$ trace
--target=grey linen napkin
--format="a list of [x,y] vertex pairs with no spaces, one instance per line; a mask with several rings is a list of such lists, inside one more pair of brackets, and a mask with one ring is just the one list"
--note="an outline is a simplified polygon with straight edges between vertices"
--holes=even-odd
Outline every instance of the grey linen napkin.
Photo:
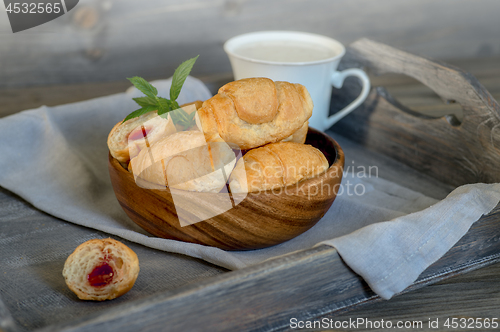
[[[67,221],[102,231],[157,249],[196,257],[230,269],[237,269],[322,243],[334,246],[348,265],[365,279],[375,292],[384,298],[389,298],[411,284],[425,268],[445,254],[467,231],[474,221],[494,208],[500,199],[500,184],[482,184],[463,186],[452,192],[446,199],[439,201],[380,178],[360,176],[353,173],[345,174],[341,192],[328,212],[313,228],[294,239],[282,244],[261,250],[230,252],[211,247],[158,238],[147,233],[131,221],[118,204],[111,185],[107,168],[107,136],[113,125],[137,108],[131,98],[141,95],[136,89],[127,92],[82,102],[54,107],[40,107],[0,119],[0,185],[23,198],[41,210]],[[179,98],[180,103],[211,98],[208,90],[199,80],[188,77]],[[158,89],[160,95],[167,96],[171,80],[152,82]],[[358,194],[347,194],[348,186],[359,189]]]

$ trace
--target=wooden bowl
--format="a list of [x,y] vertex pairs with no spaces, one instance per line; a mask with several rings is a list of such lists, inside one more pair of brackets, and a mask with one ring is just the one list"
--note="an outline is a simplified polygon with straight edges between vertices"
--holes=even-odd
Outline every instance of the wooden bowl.
[[[129,217],[138,225],[155,236],[212,246],[227,250],[244,250],[268,247],[284,242],[297,236],[314,226],[330,207],[334,200],[341,182],[345,158],[342,150],[336,141],[323,133],[310,128],[308,134],[306,143],[320,149],[329,161],[330,166],[327,171],[315,177],[284,188],[253,193],[229,195],[228,193],[203,193],[178,190],[174,192],[176,202],[175,207],[170,189],[144,189],[135,184],[133,175],[125,169],[110,154],[108,166],[113,189],[120,204]],[[190,211],[203,210],[214,216],[201,221],[194,214],[190,223]],[[188,222],[184,221],[182,227],[176,211],[176,207],[185,220],[187,215]],[[227,206],[228,196],[233,204],[228,211],[220,206]],[[179,197],[188,203],[179,208]],[[234,201],[240,203],[234,206]]]

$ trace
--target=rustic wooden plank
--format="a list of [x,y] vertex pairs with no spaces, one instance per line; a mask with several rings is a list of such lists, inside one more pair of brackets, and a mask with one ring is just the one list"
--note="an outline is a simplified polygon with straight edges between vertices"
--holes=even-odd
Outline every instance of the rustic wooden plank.
[[364,105],[338,123],[332,129],[366,146],[405,163],[440,180],[456,186],[467,183],[500,181],[500,173],[496,167],[500,162],[500,106],[486,89],[471,75],[457,68],[416,56],[373,41],[363,39],[351,45],[349,56],[355,62],[365,65],[375,72],[380,73],[391,72],[411,76],[428,86],[447,102],[460,104],[463,109],[463,120],[460,124],[455,117],[448,116],[435,119],[423,116],[400,104],[383,87],[373,88]]
[[50,106],[55,106],[70,103],[77,102],[100,97],[116,93],[124,92],[131,84],[126,79],[114,82],[98,82],[90,84],[53,85],[32,87],[28,88],[8,88],[0,89],[0,100],[2,104],[0,111],[0,117],[9,115],[21,111],[39,107],[43,105]]
[[[381,328],[375,330],[384,332],[394,331],[399,322],[410,322],[410,324],[422,322],[422,328],[410,328],[403,331],[420,331],[424,332],[439,331],[493,331],[498,329],[464,328],[451,329],[443,326],[447,319],[452,318],[464,319],[489,318],[499,318],[498,311],[500,304],[500,293],[498,289],[498,275],[500,275],[500,263],[496,263],[487,267],[453,277],[444,281],[402,295],[388,301],[380,301],[359,306],[353,309],[339,314],[327,315],[315,319],[320,320],[324,318],[335,322],[354,321],[361,318],[372,322],[384,320],[392,323],[393,328]],[[353,328],[342,329],[342,331],[375,331],[366,323]],[[438,320],[439,328],[429,327],[429,319],[434,323]]]
[[[0,108],[0,117],[6,116],[21,111],[36,108],[44,105],[49,106],[53,106],[82,101],[118,93],[125,92],[128,88],[132,86],[130,82],[124,78],[111,82],[102,82],[47,85],[17,88],[0,88],[0,101],[2,106]],[[225,73],[223,74],[196,77],[202,81],[214,95],[219,87],[232,80],[232,73]],[[152,81],[152,78],[147,79]],[[169,77],[163,77],[164,79]]]
[[[333,248],[325,245],[266,262],[255,266],[227,273],[216,278],[207,280],[197,284],[154,296],[145,300],[124,304],[101,313],[78,319],[73,322],[44,329],[44,331],[92,331],[105,329],[109,331],[152,331],[160,329],[167,331],[200,331],[204,330],[223,331],[267,329],[272,330],[285,329],[293,316],[299,320],[307,320],[341,311],[354,306],[380,300],[367,286],[364,281],[346,266]],[[500,229],[498,225],[500,218],[500,204],[492,213],[480,219],[462,239],[448,253],[422,273],[416,282],[405,291],[407,292],[452,276],[500,261]]]
[[17,326],[10,312],[7,307],[0,298],[0,332],[17,332],[18,330]]
[[[424,98],[431,95],[440,98],[433,90],[421,83],[416,80],[412,80],[412,82],[408,82],[405,84],[400,83],[396,85],[394,83],[391,85],[385,85],[379,81],[377,76],[373,76],[371,80],[374,86],[383,86],[392,93],[396,93],[400,96],[412,96],[414,97],[419,96]],[[477,78],[484,87],[491,93],[498,93],[500,90],[500,84],[498,81],[498,77],[493,77],[481,76]],[[393,78],[390,79],[393,81]]]
[[[434,117],[442,117],[451,114],[455,115],[461,121],[463,118],[463,113],[462,106],[458,103],[447,103],[430,88],[416,80],[408,76],[402,75],[390,74],[379,76],[372,75],[370,78],[373,87],[384,87],[392,98],[406,107],[418,113]],[[495,77],[491,77],[477,66],[473,66],[474,72],[472,72],[492,96],[496,100],[500,100],[500,84],[497,77],[500,73]],[[454,61],[457,66],[468,71],[470,70],[461,66],[466,66],[471,62],[465,61]],[[485,63],[483,68],[489,68],[497,66],[490,63]]]
[[500,5],[494,0],[446,0],[436,1],[358,0],[355,5],[349,0],[332,1],[328,0],[254,0],[250,1],[228,0],[149,0],[140,2],[132,0],[86,0],[81,2],[66,15],[36,28],[12,34],[7,18],[0,22],[0,87],[6,87],[120,80],[131,75],[159,78],[169,76],[180,62],[197,54],[201,55],[193,71],[195,75],[230,72],[229,62],[222,49],[222,42],[235,35],[256,30],[300,30],[328,35],[348,44],[362,37],[370,38],[418,54],[440,58],[450,58],[500,55],[500,23],[497,17]]
[[[447,63],[471,73],[492,93],[492,86],[499,86],[498,78],[500,74],[499,57],[489,57],[485,58],[443,58],[440,60],[446,60]],[[415,85],[423,85],[419,81],[407,75],[391,73],[386,73],[382,75],[371,75],[370,78],[374,86],[383,86],[387,88]],[[347,62],[352,61],[352,59],[346,58],[342,61]],[[405,91],[412,94],[413,89],[409,89]]]

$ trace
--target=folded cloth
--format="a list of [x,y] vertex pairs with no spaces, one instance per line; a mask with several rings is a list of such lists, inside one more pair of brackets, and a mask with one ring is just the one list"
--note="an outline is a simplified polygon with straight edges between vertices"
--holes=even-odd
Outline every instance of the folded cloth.
[[500,199],[500,184],[478,184],[461,186],[452,192],[443,200],[424,210],[399,217],[389,221],[376,223],[364,227],[344,236],[322,242],[335,247],[341,256],[353,270],[361,276],[377,294],[386,299],[403,290],[416,280],[423,271],[448,251],[468,230],[472,224],[484,214],[492,210],[498,203]]
[[[237,269],[322,243],[335,246],[347,264],[368,281],[375,291],[386,299],[410,285],[426,267],[444,254],[467,230],[474,221],[491,210],[500,199],[500,186],[481,184],[459,187],[442,202],[378,177],[349,173],[345,174],[339,194],[331,208],[314,227],[292,240],[266,249],[230,252],[211,247],[154,237],[140,228],[129,219],[116,200],[109,178],[107,167],[108,152],[106,142],[107,136],[112,126],[138,107],[131,99],[142,94],[132,89],[124,93],[56,107],[40,107],[0,119],[0,186],[13,192],[43,211],[69,222],[95,229],[154,248],[199,258],[230,269]],[[178,100],[180,104],[196,100],[204,100],[211,97],[208,89],[198,80],[188,76]],[[159,95],[168,96],[171,79],[153,82],[159,91]]]

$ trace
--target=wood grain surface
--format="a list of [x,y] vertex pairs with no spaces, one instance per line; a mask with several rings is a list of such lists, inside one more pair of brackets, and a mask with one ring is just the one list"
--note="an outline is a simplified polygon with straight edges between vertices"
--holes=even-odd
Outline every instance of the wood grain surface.
[[[123,209],[132,220],[150,233],[160,237],[213,246],[227,250],[243,250],[264,248],[284,242],[301,234],[314,226],[328,210],[336,197],[342,177],[345,157],[341,147],[330,136],[310,128],[305,142],[322,151],[331,166],[327,171],[314,177],[286,187],[245,194],[211,193],[177,190],[168,188],[160,189],[146,189],[137,185],[133,175],[122,167],[118,161],[109,155],[109,169],[111,181],[117,198]],[[221,208],[229,204],[227,212]],[[209,218],[200,218],[201,213]]]
[[[500,305],[500,263],[482,266],[494,262],[500,251],[495,249],[499,242],[498,226],[492,229],[490,223],[499,213],[498,206],[494,214],[482,219],[460,243],[448,258],[453,265],[440,270],[438,262],[428,272],[440,278],[452,277],[433,284],[423,275],[411,290],[386,302],[373,297],[371,303],[349,299],[339,303],[331,298],[338,295],[345,297],[348,289],[362,289],[365,297],[371,298],[371,294],[359,279],[354,278],[339,289],[331,289],[332,276],[353,274],[343,264],[337,265],[335,250],[325,247],[269,263],[243,275],[238,275],[242,271],[226,272],[205,266],[206,274],[194,275],[192,261],[189,275],[196,281],[177,280],[175,274],[165,276],[165,281],[176,282],[170,289],[152,290],[145,284],[142,291],[152,295],[132,302],[118,303],[114,309],[107,311],[117,303],[108,303],[103,307],[93,307],[91,315],[76,312],[65,319],[58,317],[58,328],[65,331],[106,329],[127,331],[126,321],[130,330],[152,331],[179,328],[180,324],[204,331],[210,326],[219,326],[221,330],[240,330],[244,329],[265,331],[276,330],[291,330],[288,325],[290,318],[307,319],[320,319],[324,317],[336,320],[367,318],[374,320],[417,320],[440,319],[440,329],[420,329],[424,331],[447,330],[442,324],[447,317],[470,318],[497,318]],[[54,224],[60,223],[69,229],[68,233],[79,237],[92,236],[93,231],[72,225],[49,216],[36,219],[38,211],[18,197],[2,190],[0,216],[2,222],[17,219],[33,223],[42,230],[49,225],[55,234]],[[413,80],[397,76],[372,77],[372,81],[380,82],[408,107],[420,106],[427,112],[440,107],[443,103]],[[57,311],[42,311],[42,306],[22,323],[18,322],[23,302],[8,302],[7,310],[3,310],[0,302],[0,328],[9,331],[35,330],[45,326],[45,331],[57,331],[50,323],[55,321]],[[500,92],[499,75],[495,73],[500,59],[487,61],[464,60],[464,69],[471,71],[494,97]],[[418,172],[405,165],[390,160],[374,152],[373,159],[385,163],[380,168],[383,176],[396,182]],[[410,184],[403,183],[424,193],[437,181],[423,175]],[[26,98],[26,108],[37,107],[41,102],[34,97],[41,90],[14,89]],[[497,252],[482,261],[469,260],[459,254],[470,249],[487,254]],[[60,260],[44,262],[35,271],[46,277]],[[360,147],[353,147],[347,165],[359,161],[355,154],[371,153]],[[50,95],[51,87],[44,87],[44,100],[57,104],[61,95]],[[76,91],[74,96],[64,96],[68,102],[81,100],[91,95],[79,95]],[[159,256],[154,250],[143,248],[145,257],[152,258]],[[184,312],[178,308],[187,310],[190,314],[182,321],[176,317]],[[212,313],[218,321],[204,321],[211,317],[203,313]],[[3,300],[10,290],[2,289],[0,296]],[[120,90],[119,84],[109,88],[111,92]],[[479,331],[473,328],[465,328],[458,331]],[[343,147],[349,146],[348,141],[339,141]],[[226,80],[228,76],[217,76],[216,80]],[[172,257],[167,253],[161,253],[161,258]],[[163,265],[160,260],[149,268]],[[26,238],[26,233],[20,232],[19,239]],[[97,95],[104,92],[91,89]],[[165,312],[155,308],[169,308]],[[436,198],[447,193],[445,189]],[[469,272],[472,267],[481,269]],[[15,110],[14,105],[8,112]],[[39,321],[32,320],[39,316]]]
[[182,61],[201,54],[192,72],[197,76],[230,72],[230,63],[222,48],[224,41],[238,34],[261,30],[296,30],[317,33],[332,37],[347,45],[362,37],[370,38],[413,53],[444,59],[493,56],[500,56],[500,23],[497,17],[500,5],[497,0],[421,0],[417,1],[383,0],[339,0],[335,1],[327,0],[167,0],[81,0],[74,9],[57,19],[32,29],[12,34],[6,13],[0,10],[2,17],[0,21],[0,87],[25,87],[37,85],[116,81],[136,75],[152,79],[169,77]]

